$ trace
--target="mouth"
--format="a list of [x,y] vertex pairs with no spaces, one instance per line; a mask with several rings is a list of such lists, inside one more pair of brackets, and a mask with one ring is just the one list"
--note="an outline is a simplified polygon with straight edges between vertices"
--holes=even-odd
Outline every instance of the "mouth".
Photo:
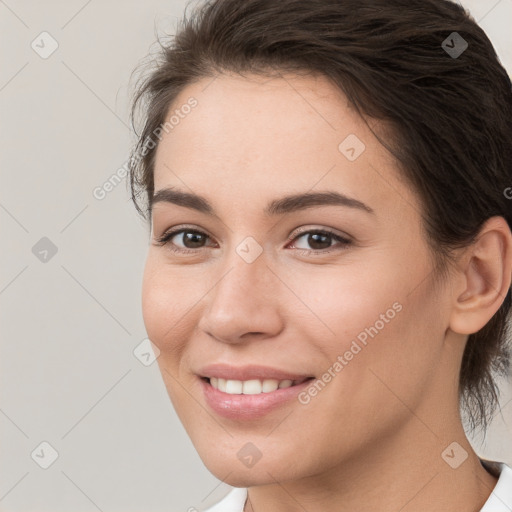
[[219,416],[236,421],[256,420],[276,410],[286,407],[300,406],[297,396],[316,378],[314,376],[297,374],[261,366],[255,366],[235,367],[222,364],[216,364],[204,368],[197,374],[203,393],[203,397],[208,408]]
[[306,388],[315,377],[307,374],[293,373],[287,370],[258,365],[236,366],[224,363],[214,363],[199,369],[196,373],[203,395],[206,406],[217,415],[237,422],[245,420],[256,420],[276,410],[300,405],[298,398],[299,393]]

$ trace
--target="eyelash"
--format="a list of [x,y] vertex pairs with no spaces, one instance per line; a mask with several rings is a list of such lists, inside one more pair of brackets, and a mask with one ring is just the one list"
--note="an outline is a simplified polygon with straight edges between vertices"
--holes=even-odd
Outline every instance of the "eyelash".
[[[168,231],[155,240],[158,246],[162,246],[169,245],[169,249],[173,252],[187,254],[196,253],[206,247],[202,247],[195,249],[188,248],[184,249],[175,246],[175,244],[170,245],[169,242],[174,236],[185,232],[199,234],[207,238],[211,238],[207,234],[199,230],[183,227],[177,229]],[[293,241],[306,235],[313,234],[317,234],[328,235],[339,242],[340,245],[339,250],[344,249],[353,243],[348,239],[340,236],[328,229],[313,229],[311,230],[304,231],[288,238],[288,242]],[[308,255],[313,253],[318,254],[326,253],[335,246],[331,246],[324,249],[297,249]]]

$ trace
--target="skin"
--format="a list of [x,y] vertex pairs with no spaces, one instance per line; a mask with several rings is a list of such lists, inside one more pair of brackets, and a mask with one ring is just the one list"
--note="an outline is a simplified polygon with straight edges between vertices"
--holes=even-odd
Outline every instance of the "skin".
[[[201,80],[183,90],[169,111],[173,111],[194,95],[199,105],[159,142],[154,173],[156,191],[168,186],[206,196],[218,213],[215,217],[170,203],[155,203],[152,215],[152,232],[143,281],[143,317],[149,337],[160,351],[158,362],[170,399],[205,465],[217,477],[236,487],[250,487],[245,511],[327,511],[433,512],[438,510],[479,511],[497,482],[482,468],[464,433],[458,410],[457,390],[459,369],[467,335],[482,328],[499,308],[509,287],[512,265],[512,235],[503,217],[489,218],[475,244],[457,253],[458,263],[445,282],[437,282],[420,219],[421,205],[415,192],[400,178],[396,164],[338,90],[323,77],[285,74],[278,78],[226,75]],[[396,301],[403,307],[307,405],[294,400],[255,422],[224,419],[211,411],[205,401],[195,371],[207,363],[261,364],[321,378],[363,329],[373,325]],[[330,190],[341,192],[372,207],[374,214],[343,206],[319,206],[271,218],[262,213],[268,201],[293,193]],[[154,240],[173,227],[183,224],[208,234],[199,247],[179,255]],[[353,242],[343,248],[333,237],[315,246],[298,229],[331,229]],[[337,148],[349,134],[356,134],[367,149],[352,163]],[[248,264],[235,250],[250,235],[264,250],[254,262]],[[263,455],[253,467],[245,467],[236,454],[247,442],[253,443]],[[442,457],[443,450],[456,441],[455,458],[465,450],[469,456],[454,470]],[[171,240],[180,249],[191,247],[181,234]],[[302,251],[321,247],[314,256]]]

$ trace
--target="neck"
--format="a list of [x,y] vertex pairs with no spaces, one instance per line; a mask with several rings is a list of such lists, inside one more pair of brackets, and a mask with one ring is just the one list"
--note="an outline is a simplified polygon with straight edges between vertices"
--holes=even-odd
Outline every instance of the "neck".
[[[329,511],[344,512],[356,510],[360,512],[436,512],[440,511],[479,512],[496,485],[497,479],[485,470],[468,441],[461,425],[451,430],[431,430],[414,416],[401,433],[393,439],[381,440],[372,447],[365,446],[364,452],[353,456],[342,464],[323,473],[298,480],[258,486],[249,489],[248,498],[244,512],[325,512]],[[460,445],[445,451],[454,441]],[[461,463],[464,454],[463,449],[468,457]],[[446,460],[454,466],[460,463],[456,468],[451,467]],[[404,439],[416,441],[404,443]]]

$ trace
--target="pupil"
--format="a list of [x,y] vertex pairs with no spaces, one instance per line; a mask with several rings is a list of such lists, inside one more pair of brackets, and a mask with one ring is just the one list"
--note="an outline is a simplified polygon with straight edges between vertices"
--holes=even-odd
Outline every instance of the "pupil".
[[[202,234],[198,233],[187,232],[185,233],[184,242],[185,246],[189,248],[195,248],[200,247]],[[190,247],[187,242],[191,242],[192,244]]]
[[[315,249],[321,249],[326,247],[317,247],[318,243],[321,245],[327,243],[327,247],[329,247],[328,239],[330,238],[330,235],[318,233],[314,233],[309,235],[308,243]],[[322,239],[323,237],[324,241],[318,242],[318,238]]]

